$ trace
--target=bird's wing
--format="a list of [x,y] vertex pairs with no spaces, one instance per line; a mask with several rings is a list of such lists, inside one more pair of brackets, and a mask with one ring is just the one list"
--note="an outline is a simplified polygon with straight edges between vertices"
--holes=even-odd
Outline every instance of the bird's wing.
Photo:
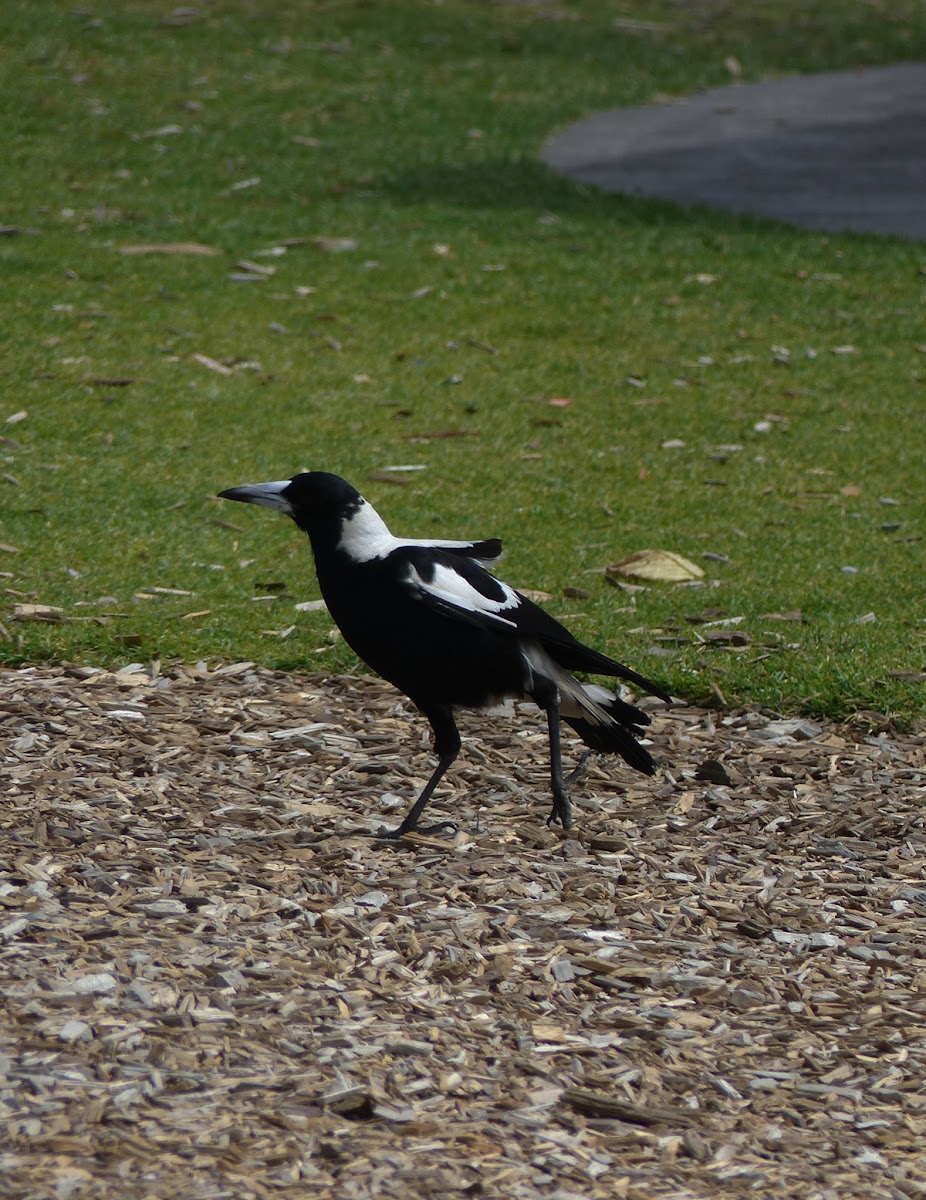
[[621,678],[669,702],[672,698],[659,685],[620,663],[578,641],[561,623],[529,599],[489,573],[475,560],[433,547],[433,542],[430,547],[405,545],[401,550],[400,579],[417,600],[460,621],[541,645],[557,664],[568,671],[579,671]]
[[483,540],[467,541],[416,539],[402,539],[400,544],[404,547],[432,548],[442,550],[456,556],[475,560],[485,565],[492,565],[502,557],[502,542],[497,538]]
[[514,633],[518,632],[517,612],[525,600],[516,591],[489,574],[475,557],[462,552],[459,546],[443,547],[432,543],[405,543],[395,554],[400,580],[416,599],[431,608],[469,624]]

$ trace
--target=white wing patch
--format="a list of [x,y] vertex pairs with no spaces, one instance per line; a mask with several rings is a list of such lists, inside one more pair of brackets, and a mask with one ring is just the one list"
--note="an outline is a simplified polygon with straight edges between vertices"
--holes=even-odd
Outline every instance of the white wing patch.
[[501,614],[517,609],[520,604],[520,599],[514,590],[499,580],[492,581],[504,592],[503,599],[494,600],[484,595],[451,567],[443,564],[435,564],[432,580],[426,582],[413,565],[409,565],[407,580],[415,589],[463,611],[483,616],[512,628],[517,628],[517,622]]

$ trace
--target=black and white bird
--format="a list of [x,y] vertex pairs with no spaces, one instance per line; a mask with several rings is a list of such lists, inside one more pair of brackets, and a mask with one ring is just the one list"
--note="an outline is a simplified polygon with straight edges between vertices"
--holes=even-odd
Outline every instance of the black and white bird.
[[531,699],[547,714],[553,806],[548,823],[558,820],[566,830],[572,825],[571,807],[561,763],[560,716],[592,750],[619,754],[635,769],[651,776],[656,768],[648,751],[636,740],[650,716],[600,685],[578,681],[574,671],[620,678],[669,702],[670,696],[656,684],[577,640],[565,627],[523,595],[485,569],[501,556],[500,540],[465,541],[399,538],[392,534],[374,508],[344,478],[312,470],[281,481],[229,488],[220,497],[267,506],[290,516],[310,538],[322,597],[348,644],[368,666],[407,695],[430,722],[439,763],[403,822],[389,837],[399,837],[415,829],[426,804],[462,746],[453,711],[460,707],[484,707],[508,698]]

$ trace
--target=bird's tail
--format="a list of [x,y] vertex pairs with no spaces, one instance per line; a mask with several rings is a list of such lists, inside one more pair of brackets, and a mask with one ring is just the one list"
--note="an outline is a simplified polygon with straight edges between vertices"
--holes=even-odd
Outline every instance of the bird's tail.
[[600,752],[619,754],[630,766],[647,775],[655,774],[655,765],[649,752],[635,739],[651,721],[646,711],[624,701],[608,689],[597,684],[581,682],[557,664],[540,647],[528,647],[523,651],[533,674],[541,674],[556,683],[559,694],[561,716],[579,735],[590,748]]
[[656,772],[652,756],[635,738],[651,720],[646,712],[624,701],[606,689],[594,684],[583,684],[574,679],[570,679],[575,689],[584,694],[573,708],[575,693],[572,688],[566,695],[561,687],[561,711],[563,718],[579,735],[589,747],[599,752],[619,754],[630,766],[644,774],[652,775]]

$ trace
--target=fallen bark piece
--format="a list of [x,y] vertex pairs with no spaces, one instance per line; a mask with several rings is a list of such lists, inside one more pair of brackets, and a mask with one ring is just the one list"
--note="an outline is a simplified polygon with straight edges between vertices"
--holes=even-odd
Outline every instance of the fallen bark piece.
[[63,608],[56,606],[28,603],[18,603],[13,606],[12,616],[14,620],[23,621],[30,621],[50,623],[59,622],[66,619],[63,614]]
[[689,1114],[677,1109],[652,1106],[643,1106],[596,1091],[570,1086],[562,1092],[561,1101],[590,1116],[611,1118],[646,1126],[663,1124],[689,1127],[695,1124],[694,1118]]

